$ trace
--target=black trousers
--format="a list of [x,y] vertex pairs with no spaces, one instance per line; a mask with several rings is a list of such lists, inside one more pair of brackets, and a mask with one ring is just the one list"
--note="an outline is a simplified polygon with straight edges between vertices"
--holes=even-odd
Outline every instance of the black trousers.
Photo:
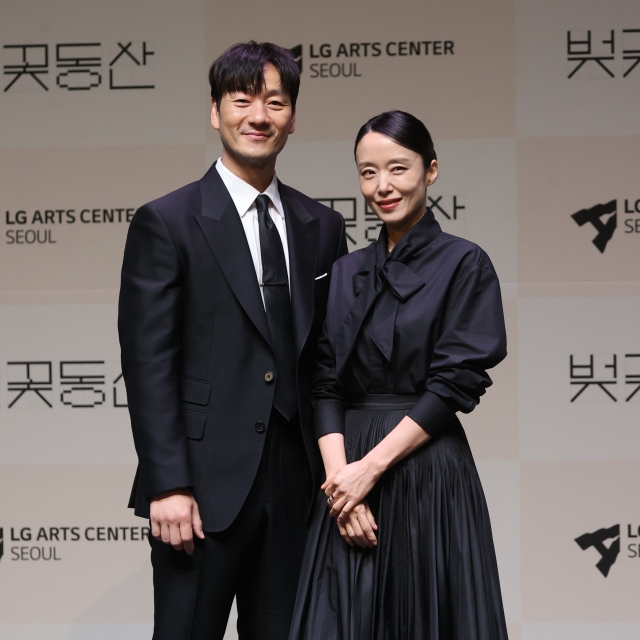
[[307,530],[305,522],[308,508],[309,482],[305,451],[298,423],[288,423],[274,410],[267,432],[263,456],[252,488],[237,518],[226,531],[206,534],[205,540],[195,540],[195,551],[191,557],[151,537],[155,611],[153,640],[223,640],[234,595],[237,599],[239,640],[287,640],[292,616],[300,568],[306,540]]

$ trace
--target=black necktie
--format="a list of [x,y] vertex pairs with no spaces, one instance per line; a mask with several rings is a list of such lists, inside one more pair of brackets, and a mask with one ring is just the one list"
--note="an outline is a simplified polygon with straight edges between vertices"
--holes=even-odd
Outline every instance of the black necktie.
[[274,403],[275,408],[288,420],[292,419],[297,412],[297,407],[293,337],[293,324],[286,263],[282,242],[278,231],[268,211],[269,197],[261,193],[256,199],[259,226],[260,246],[262,262],[262,287],[267,318],[275,354],[277,368],[275,381],[276,385]]

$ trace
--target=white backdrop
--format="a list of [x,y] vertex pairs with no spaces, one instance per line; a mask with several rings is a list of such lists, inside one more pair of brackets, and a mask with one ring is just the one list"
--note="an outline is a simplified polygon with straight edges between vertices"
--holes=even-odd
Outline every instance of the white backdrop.
[[390,107],[404,109],[423,119],[434,137],[442,174],[427,195],[444,230],[478,242],[490,254],[502,282],[510,355],[492,374],[495,383],[474,414],[463,418],[489,502],[511,640],[629,640],[640,637],[640,519],[636,489],[640,481],[640,344],[638,340],[640,227],[640,4],[635,0],[404,0],[264,2],[241,0],[222,6],[209,0],[3,0],[0,18],[0,119],[0,637],[9,640],[147,640],[151,637],[152,595],[146,525],[125,508],[136,463],[120,370],[115,318],[121,257],[131,212],[145,202],[200,177],[221,149],[208,123],[208,66],[228,45],[253,38],[296,48],[303,69],[297,129],[278,162],[279,178],[345,214],[352,251],[377,237],[377,222],[365,209],[353,163],[352,143],[360,124]]

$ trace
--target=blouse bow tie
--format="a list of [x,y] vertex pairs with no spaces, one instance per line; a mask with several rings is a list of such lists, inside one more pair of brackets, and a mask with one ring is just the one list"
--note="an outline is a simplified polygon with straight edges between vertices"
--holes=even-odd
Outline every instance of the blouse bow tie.
[[[359,331],[366,316],[375,304],[370,330],[371,338],[387,361],[391,360],[393,345],[395,321],[400,302],[404,303],[426,284],[408,267],[397,259],[387,256],[381,263],[370,265],[357,272],[353,277],[353,287],[356,299],[348,313],[344,323],[337,335],[335,348],[337,373],[340,374],[353,348]],[[385,290],[385,284],[388,284],[388,294],[381,295]]]

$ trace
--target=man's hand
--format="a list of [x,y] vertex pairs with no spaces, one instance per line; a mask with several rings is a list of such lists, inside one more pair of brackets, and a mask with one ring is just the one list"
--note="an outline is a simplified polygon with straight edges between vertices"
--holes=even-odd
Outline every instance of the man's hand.
[[152,498],[150,511],[151,529],[152,536],[166,544],[171,544],[175,550],[185,550],[187,554],[192,555],[194,550],[193,534],[203,540],[205,536],[202,529],[202,523],[199,512],[198,506],[190,491],[183,489],[158,494]]
[[354,543],[363,548],[370,548],[377,545],[377,539],[374,532],[377,528],[374,517],[367,502],[367,500],[358,505],[350,512],[348,517],[344,524],[338,522],[339,531],[344,540],[352,547]]

